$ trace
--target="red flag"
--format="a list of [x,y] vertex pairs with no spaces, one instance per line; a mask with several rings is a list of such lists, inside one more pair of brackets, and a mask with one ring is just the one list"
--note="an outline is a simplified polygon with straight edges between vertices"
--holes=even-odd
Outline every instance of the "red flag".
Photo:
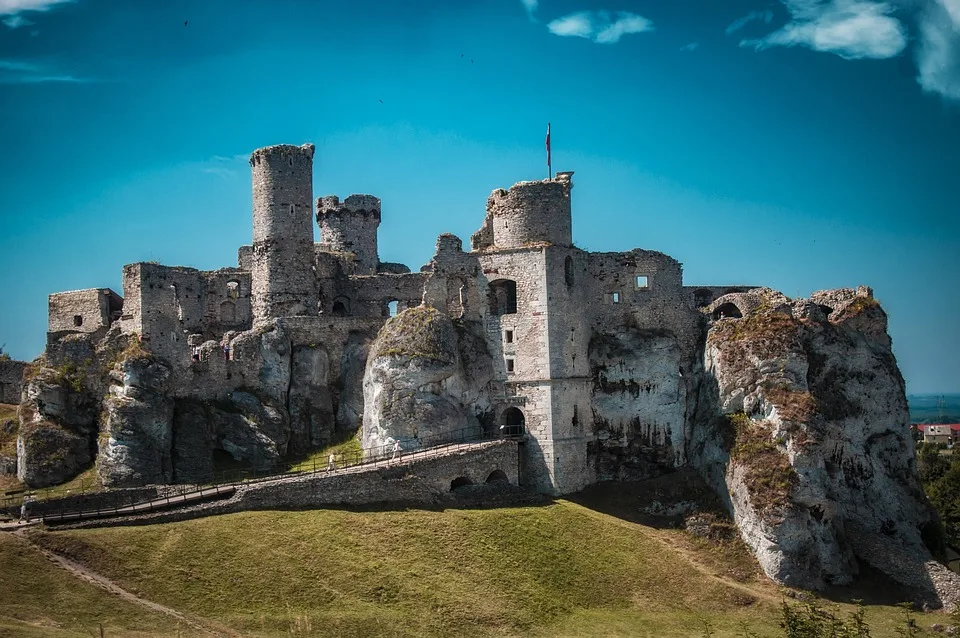
[[551,168],[551,152],[550,129],[550,123],[548,123],[547,131],[546,136],[546,142],[547,161],[548,169]]

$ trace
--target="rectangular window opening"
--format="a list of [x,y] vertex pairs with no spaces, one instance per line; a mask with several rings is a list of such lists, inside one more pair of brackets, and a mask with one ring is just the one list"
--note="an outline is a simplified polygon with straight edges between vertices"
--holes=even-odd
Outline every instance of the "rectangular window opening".
[[636,288],[641,289],[649,289],[649,277],[646,275],[636,275]]
[[514,338],[514,334],[513,330],[506,330],[505,333],[505,343],[513,343]]
[[611,301],[613,304],[617,304],[621,303],[621,297],[620,292],[615,292],[611,293]]
[[515,363],[514,359],[506,359],[506,369],[508,373],[510,373],[514,372]]

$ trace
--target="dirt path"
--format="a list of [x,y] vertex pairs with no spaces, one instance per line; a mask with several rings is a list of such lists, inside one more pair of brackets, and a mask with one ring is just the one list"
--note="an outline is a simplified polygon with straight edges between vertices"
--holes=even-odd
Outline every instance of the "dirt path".
[[190,618],[185,614],[174,609],[140,597],[124,589],[113,581],[88,569],[84,566],[58,554],[32,543],[29,538],[18,530],[9,535],[44,555],[49,560],[79,579],[99,587],[124,600],[141,606],[154,612],[174,618],[179,622],[205,636],[230,637],[238,637],[242,635],[222,626],[214,626],[208,622],[203,622]]

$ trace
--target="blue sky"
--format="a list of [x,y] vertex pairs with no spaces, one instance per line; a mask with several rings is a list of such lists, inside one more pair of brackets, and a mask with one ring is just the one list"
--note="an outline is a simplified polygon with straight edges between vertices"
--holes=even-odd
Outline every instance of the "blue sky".
[[146,260],[209,269],[236,264],[236,247],[251,240],[250,151],[273,143],[316,143],[315,195],[369,193],[382,197],[381,260],[403,262],[416,269],[430,258],[437,234],[452,231],[465,240],[480,225],[490,190],[546,175],[543,141],[547,121],[552,123],[554,169],[575,171],[574,234],[577,245],[595,251],[647,248],[666,252],[683,262],[687,284],[764,284],[795,297],[829,287],[870,285],[889,313],[894,349],[911,393],[960,391],[960,218],[960,0],[602,0],[289,1],[0,0],[0,292],[0,345],[17,358],[34,359],[43,349],[47,293],[106,285],[119,291],[122,264]]

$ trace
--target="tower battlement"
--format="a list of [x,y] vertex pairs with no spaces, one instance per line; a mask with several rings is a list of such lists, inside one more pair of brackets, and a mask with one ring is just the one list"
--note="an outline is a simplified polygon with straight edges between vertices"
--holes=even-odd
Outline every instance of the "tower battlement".
[[525,181],[514,184],[509,190],[499,189],[493,191],[487,200],[487,217],[492,221],[493,245],[499,248],[515,248],[537,243],[546,243],[559,246],[570,246],[572,242],[571,204],[572,172],[558,173],[556,178],[537,181]]
[[378,259],[377,231],[381,220],[381,200],[375,196],[362,194],[353,194],[342,201],[335,195],[321,197],[317,199],[317,212],[316,217],[321,233],[321,249],[328,251],[354,253],[357,274],[373,274],[377,273]]

